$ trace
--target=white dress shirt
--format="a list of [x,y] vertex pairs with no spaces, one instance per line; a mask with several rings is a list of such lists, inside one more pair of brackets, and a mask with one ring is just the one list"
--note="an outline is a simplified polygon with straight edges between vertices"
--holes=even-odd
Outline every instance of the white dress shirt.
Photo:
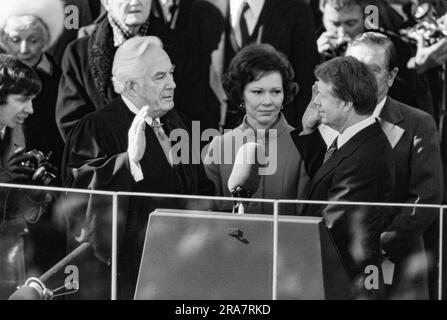
[[235,31],[236,40],[240,46],[241,44],[241,34],[239,24],[240,17],[242,10],[242,4],[246,1],[249,5],[249,9],[245,12],[244,16],[246,20],[247,24],[248,31],[250,35],[253,33],[261,12],[264,5],[265,0],[230,0],[230,17],[232,27]]
[[[335,139],[336,138],[340,136],[340,133],[336,130],[324,124],[321,124],[318,128],[322,137],[326,144],[327,148],[329,148],[329,147]],[[377,119],[381,120],[380,115],[383,109],[387,97],[385,97],[377,104],[373,113],[371,117],[369,118],[375,119],[373,120]],[[341,147],[340,140],[338,140],[338,148],[340,148]],[[346,143],[347,139],[346,141],[343,143]],[[360,131],[359,129],[357,132]]]

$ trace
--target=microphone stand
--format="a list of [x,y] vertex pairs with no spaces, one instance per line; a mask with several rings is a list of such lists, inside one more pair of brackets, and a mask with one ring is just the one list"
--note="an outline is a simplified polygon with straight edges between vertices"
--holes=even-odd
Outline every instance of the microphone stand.
[[[251,193],[240,186],[237,186],[236,188],[231,191],[233,198],[249,198],[251,197]],[[245,210],[248,205],[248,204],[241,201],[234,201],[233,204],[233,209],[232,214],[236,213],[236,209],[238,214],[245,214]]]

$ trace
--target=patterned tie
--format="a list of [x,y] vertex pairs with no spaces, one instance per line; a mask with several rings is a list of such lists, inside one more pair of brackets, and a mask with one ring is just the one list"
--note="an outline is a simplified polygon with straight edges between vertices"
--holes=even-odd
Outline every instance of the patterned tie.
[[150,125],[150,126],[153,130],[157,138],[170,165],[173,166],[173,162],[174,163],[172,154],[171,149],[171,144],[169,138],[166,134],[162,127],[162,125],[158,120],[154,119]]
[[241,48],[243,48],[245,46],[248,41],[249,37],[249,33],[247,23],[244,15],[250,7],[248,3],[244,1],[242,5],[242,9],[239,22],[239,25],[241,33]]
[[323,164],[326,163],[337,150],[337,144],[338,138],[339,137],[335,138],[333,142],[330,146],[326,152],[324,157]]

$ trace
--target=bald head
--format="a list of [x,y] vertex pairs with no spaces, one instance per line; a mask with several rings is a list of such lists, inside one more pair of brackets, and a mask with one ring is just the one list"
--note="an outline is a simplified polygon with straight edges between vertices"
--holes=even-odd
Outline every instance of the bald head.
[[152,36],[148,36],[144,37],[133,37],[122,44],[117,50],[114,59],[112,68],[113,82],[115,90],[120,95],[124,90],[126,81],[135,80],[144,77],[147,73],[154,61],[153,59],[159,56],[168,56],[162,48],[162,43],[159,38]]

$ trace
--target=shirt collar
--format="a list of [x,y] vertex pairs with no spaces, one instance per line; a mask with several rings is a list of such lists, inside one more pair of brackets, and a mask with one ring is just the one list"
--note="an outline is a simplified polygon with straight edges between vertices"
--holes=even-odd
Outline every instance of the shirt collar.
[[346,143],[355,135],[362,130],[376,122],[376,118],[373,116],[371,116],[367,118],[345,129],[343,133],[341,133],[338,137],[337,145],[338,149],[340,148]]
[[[340,134],[339,132],[332,128],[324,124],[320,124],[318,128],[319,131],[322,137],[325,142],[327,147],[331,145],[335,138],[337,138]],[[380,119],[380,114],[382,113],[387,97],[384,98],[384,99],[379,102],[376,106],[374,111],[371,117],[369,117],[373,119],[378,118]],[[341,145],[339,140],[338,142],[338,149]],[[360,131],[359,129],[357,132]]]
[[6,126],[4,126],[4,127],[0,129],[0,137],[3,141],[6,131]]
[[53,66],[46,55],[44,54],[43,53],[39,63],[37,64],[35,68],[51,76],[53,73]]
[[252,13],[254,18],[254,21],[257,21],[263,8],[265,0],[234,0],[230,0],[230,11],[231,23],[234,29],[237,24],[239,20],[242,9],[242,3],[245,1],[249,4]]
[[380,118],[380,114],[381,114],[385,104],[387,97],[386,95],[377,105],[372,115],[373,116],[376,118]]
[[[126,96],[121,95],[121,97],[124,102],[131,112],[136,115],[139,113],[140,109],[133,104],[130,100],[125,97]],[[154,119],[149,116],[148,115],[145,119],[145,120],[148,125],[152,125],[152,123],[155,119],[156,120],[160,123],[160,118],[158,118]]]

